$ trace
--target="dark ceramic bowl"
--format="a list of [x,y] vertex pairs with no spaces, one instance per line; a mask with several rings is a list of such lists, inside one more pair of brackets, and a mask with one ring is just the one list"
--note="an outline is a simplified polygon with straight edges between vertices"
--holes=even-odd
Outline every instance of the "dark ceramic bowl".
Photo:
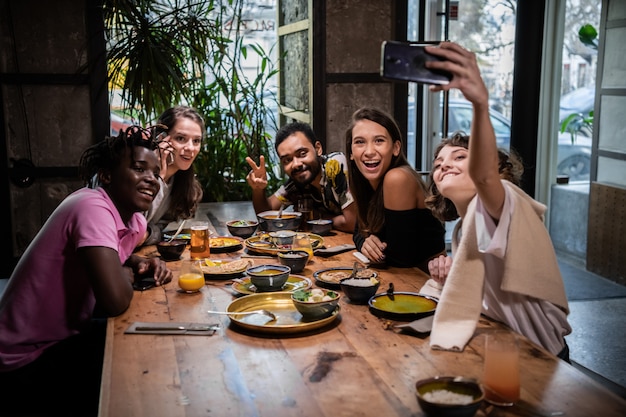
[[322,235],[326,235],[330,234],[333,225],[332,220],[326,219],[320,219],[316,220],[312,220],[306,221],[310,231],[315,234]]
[[[292,300],[296,308],[302,315],[303,319],[308,320],[319,320],[331,316],[337,309],[340,297],[340,294],[335,291],[326,289],[301,289],[292,293]],[[326,297],[326,295],[329,299],[324,300],[320,298]],[[312,298],[315,294],[316,298]]]
[[245,239],[253,235],[257,229],[258,225],[258,221],[254,220],[233,220],[226,223],[229,233],[233,236],[239,237]]
[[257,214],[260,229],[267,232],[283,230],[297,230],[300,225],[302,214],[301,212],[283,211],[280,218],[278,216],[279,211],[266,211],[261,213]]
[[187,245],[187,241],[183,239],[175,239],[171,241],[162,241],[156,244],[157,250],[162,258],[167,261],[170,260],[178,260],[184,251]]
[[375,276],[371,278],[345,278],[340,281],[340,287],[346,297],[352,302],[356,304],[367,304],[371,297],[375,295],[380,285],[380,282]]
[[281,264],[285,265],[290,267],[292,272],[297,273],[302,271],[305,267],[307,263],[308,259],[308,253],[304,251],[290,251],[286,252],[279,252],[277,255]]
[[416,383],[416,394],[418,402],[422,410],[427,415],[431,417],[470,417],[474,416],[481,404],[484,398],[484,393],[480,385],[476,380],[457,376],[438,376],[421,380]]
[[246,273],[250,278],[251,283],[256,287],[259,292],[280,291],[288,279],[291,272],[291,270],[288,266],[273,264],[266,264],[251,267],[246,270]]

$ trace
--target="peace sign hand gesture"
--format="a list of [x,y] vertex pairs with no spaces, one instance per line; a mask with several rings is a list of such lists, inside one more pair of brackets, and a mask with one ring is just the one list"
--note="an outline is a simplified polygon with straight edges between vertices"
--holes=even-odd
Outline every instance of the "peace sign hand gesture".
[[252,169],[246,177],[246,180],[253,190],[264,190],[267,186],[268,182],[267,179],[267,175],[265,165],[265,159],[263,155],[261,155],[259,165],[257,165],[253,159],[249,157],[246,157],[246,160]]

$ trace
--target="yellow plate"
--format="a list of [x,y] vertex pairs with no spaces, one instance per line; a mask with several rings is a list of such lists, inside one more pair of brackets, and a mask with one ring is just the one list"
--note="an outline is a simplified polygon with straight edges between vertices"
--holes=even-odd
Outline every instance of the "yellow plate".
[[205,262],[201,264],[202,269],[206,279],[220,279],[218,278],[228,279],[243,274],[246,270],[248,268],[254,264],[252,260],[248,259],[241,259],[239,260],[212,260],[213,266],[209,266]]
[[277,334],[291,334],[305,332],[321,328],[334,321],[339,315],[339,306],[331,316],[318,320],[306,321],[295,307],[291,299],[291,293],[287,292],[273,292],[249,295],[240,298],[230,303],[226,311],[229,312],[240,312],[254,310],[264,309],[273,313],[278,318],[275,320],[263,315],[255,314],[247,316],[243,315],[229,315],[232,322],[243,328],[259,332]]
[[238,250],[243,248],[243,239],[237,237],[223,236],[218,236],[216,237],[210,237],[209,241],[210,245],[210,250],[215,253],[229,252]]
[[[281,292],[292,292],[301,289],[306,289],[311,288],[312,284],[311,280],[307,277],[296,275],[290,275],[287,281],[280,291]],[[240,294],[244,295],[257,294],[257,289],[251,282],[249,276],[232,282],[232,289]]]
[[[245,240],[244,243],[249,252],[272,255],[276,256],[280,252],[287,252],[291,250],[291,245],[285,245],[277,246],[270,242],[269,234],[263,233],[265,234],[253,236]],[[307,233],[309,236],[313,250],[323,247],[324,243],[323,237],[319,235],[311,233]]]

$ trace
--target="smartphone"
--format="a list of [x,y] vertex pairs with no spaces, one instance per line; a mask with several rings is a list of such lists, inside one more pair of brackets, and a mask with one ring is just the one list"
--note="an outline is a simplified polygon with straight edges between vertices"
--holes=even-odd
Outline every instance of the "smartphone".
[[431,84],[444,85],[449,83],[452,78],[452,74],[448,72],[425,68],[424,63],[427,61],[444,60],[436,56],[428,53],[423,49],[426,46],[438,44],[434,42],[411,42],[383,41],[381,49],[381,65],[380,72],[383,79],[408,81],[427,84]]
[[149,277],[137,278],[133,284],[133,289],[137,291],[144,291],[152,288],[156,286],[156,283],[154,277],[149,276]]

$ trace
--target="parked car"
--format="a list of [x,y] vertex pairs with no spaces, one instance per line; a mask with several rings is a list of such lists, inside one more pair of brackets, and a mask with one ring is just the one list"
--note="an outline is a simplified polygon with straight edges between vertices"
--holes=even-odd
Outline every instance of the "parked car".
[[[568,175],[571,181],[582,181],[589,180],[590,176],[591,152],[591,135],[589,130],[582,130],[576,136],[574,141],[569,133],[557,133],[558,139],[557,175]],[[457,130],[461,130],[469,134],[472,120],[472,107],[470,102],[462,99],[450,99],[448,114],[448,135]],[[490,108],[490,117],[496,136],[496,140],[498,147],[510,149],[510,135],[511,127],[510,120],[498,111]],[[414,103],[409,102],[409,115],[412,114]],[[409,132],[414,132],[415,128],[409,121]]]
[[578,114],[587,115],[594,110],[595,96],[595,86],[589,86],[587,87],[583,87],[572,91],[562,96],[560,100],[559,119],[559,123],[563,122],[568,116],[575,113]]
[[[568,175],[571,181],[578,181],[589,180],[591,157],[591,136],[589,130],[579,132],[573,141],[570,133],[558,133],[557,175]],[[469,134],[472,116],[472,110],[471,103],[461,100],[449,100],[449,117],[448,129],[450,133],[461,129]],[[491,109],[490,114],[491,121],[496,135],[497,146],[510,150],[510,121],[503,114]]]

